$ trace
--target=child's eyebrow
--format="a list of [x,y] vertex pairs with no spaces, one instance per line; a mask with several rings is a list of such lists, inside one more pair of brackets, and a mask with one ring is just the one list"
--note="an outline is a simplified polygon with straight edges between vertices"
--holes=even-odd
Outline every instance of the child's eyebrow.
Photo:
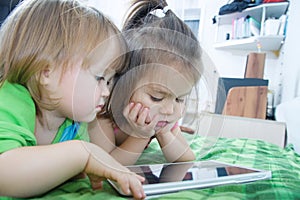
[[168,92],[156,89],[153,90],[153,91],[160,94],[165,95],[171,94]]
[[104,76],[108,79],[112,79],[114,77],[114,73],[104,73]]
[[163,88],[158,87],[158,86],[151,85],[149,86],[152,92],[158,93],[162,95],[166,95],[164,96],[172,94],[171,91],[169,91]]
[[109,76],[107,77],[112,78],[115,74],[115,70],[110,69],[107,69],[103,72],[103,76]]
[[157,88],[159,87],[151,85],[149,86],[152,91],[163,95],[168,95],[173,94],[178,98],[183,97],[189,95],[191,91],[185,92],[187,93],[177,95],[173,93],[170,91],[168,91],[162,88]]
[[162,90],[164,89],[158,88],[159,87],[152,85],[147,86],[149,87],[149,91],[150,89],[153,93],[154,92],[162,94],[168,94],[169,92]]

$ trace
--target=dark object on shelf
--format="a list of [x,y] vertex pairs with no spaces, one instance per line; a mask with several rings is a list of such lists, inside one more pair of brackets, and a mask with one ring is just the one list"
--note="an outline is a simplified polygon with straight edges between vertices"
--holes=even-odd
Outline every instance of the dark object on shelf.
[[234,0],[233,2],[229,3],[226,4],[222,6],[219,10],[219,15],[223,15],[232,13],[236,12],[240,12],[249,7],[255,6],[258,5],[262,3],[262,0]]
[[263,0],[263,3],[274,3],[283,2],[287,2],[287,0]]
[[21,3],[21,0],[1,0],[0,3],[0,26],[2,23],[10,13],[16,6],[20,1]]

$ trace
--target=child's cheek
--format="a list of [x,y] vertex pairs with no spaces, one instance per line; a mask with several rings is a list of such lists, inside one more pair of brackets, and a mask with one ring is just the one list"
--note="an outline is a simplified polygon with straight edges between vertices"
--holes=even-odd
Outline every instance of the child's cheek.
[[155,115],[159,115],[159,110],[160,112],[161,106],[159,105],[154,105],[150,107],[149,110],[149,115],[151,121]]

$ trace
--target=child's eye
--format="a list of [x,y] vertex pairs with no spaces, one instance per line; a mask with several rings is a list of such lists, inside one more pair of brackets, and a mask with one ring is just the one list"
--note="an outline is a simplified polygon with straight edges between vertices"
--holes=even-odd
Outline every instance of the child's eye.
[[150,95],[151,100],[155,102],[158,102],[163,100],[163,98],[161,98],[155,97]]
[[100,81],[105,80],[105,78],[101,76],[95,76],[96,80],[100,82]]
[[[96,80],[100,83],[101,81],[105,81],[105,77],[97,76],[95,76]],[[106,81],[106,84],[109,85],[110,84],[110,80]]]
[[176,98],[176,102],[181,103],[185,102],[184,101],[184,99],[182,98]]

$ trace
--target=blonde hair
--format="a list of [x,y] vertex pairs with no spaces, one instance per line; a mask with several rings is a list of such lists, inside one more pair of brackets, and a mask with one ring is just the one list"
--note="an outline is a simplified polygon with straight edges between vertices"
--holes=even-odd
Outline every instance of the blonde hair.
[[[12,83],[17,83],[27,87],[36,103],[40,106],[49,109],[54,109],[41,101],[41,94],[39,86],[39,75],[43,69],[50,66],[54,68],[62,66],[62,73],[74,61],[78,55],[84,57],[88,55],[97,45],[114,34],[119,34],[119,31],[115,25],[101,13],[95,9],[83,4],[76,0],[25,0],[16,7],[8,18],[4,22],[0,31],[0,84],[2,85],[6,80]],[[126,47],[125,42],[119,36],[120,48]],[[124,63],[126,58],[121,56],[119,62]]]

